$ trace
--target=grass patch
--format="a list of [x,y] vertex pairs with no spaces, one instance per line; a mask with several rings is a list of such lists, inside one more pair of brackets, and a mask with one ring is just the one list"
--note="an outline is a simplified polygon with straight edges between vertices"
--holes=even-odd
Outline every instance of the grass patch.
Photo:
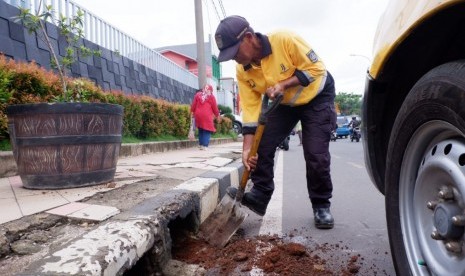
[[211,136],[211,138],[230,138],[237,139],[237,134],[232,131],[228,134],[224,134],[216,133]]
[[12,149],[11,145],[9,140],[5,139],[1,139],[3,140],[0,140],[0,151],[11,151]]
[[123,137],[122,139],[122,143],[135,143],[150,142],[167,141],[171,141],[184,140],[188,138],[182,137],[183,138],[171,136],[169,135],[164,135],[166,136],[153,137],[142,139],[130,136],[131,137]]
[[[122,139],[122,143],[136,143],[151,142],[172,141],[186,140],[188,138],[184,137],[177,137],[166,135],[167,136],[153,137],[154,138],[141,139],[134,137],[123,137]],[[11,151],[12,149],[11,145],[9,140],[5,139],[1,139],[0,142],[0,151]],[[237,139],[237,133],[236,135],[232,130],[230,134],[222,134],[216,133],[211,136],[211,138],[228,138]],[[198,138],[197,135],[196,138]]]
[[[189,138],[183,137],[176,137],[168,135],[164,135],[166,136],[153,137],[151,138],[141,139],[134,137],[123,137],[122,139],[122,143],[137,143],[150,142],[169,141],[173,141],[186,140]],[[216,133],[212,134],[211,138],[228,138],[237,139],[237,134],[232,131],[231,130],[230,134],[224,134]],[[196,134],[196,139],[198,139],[198,137]]]

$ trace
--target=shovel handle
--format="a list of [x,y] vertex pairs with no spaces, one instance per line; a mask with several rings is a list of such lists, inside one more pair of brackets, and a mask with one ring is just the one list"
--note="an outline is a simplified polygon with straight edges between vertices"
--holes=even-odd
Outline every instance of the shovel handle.
[[[252,157],[256,155],[258,150],[258,148],[261,138],[263,134],[265,125],[263,124],[259,124],[255,133],[253,143],[250,151],[248,157]],[[248,170],[244,170],[241,180],[240,185],[240,189],[244,190],[247,183],[250,175],[250,171]]]
[[[248,156],[248,158],[255,156],[257,153],[258,149],[264,130],[268,115],[279,105],[283,98],[283,94],[279,94],[273,102],[271,106],[267,109],[266,111],[264,107],[261,113],[258,126],[254,135],[254,138],[252,146]],[[250,175],[250,171],[244,170],[239,186],[240,190],[244,190],[247,183]],[[269,98],[265,98],[266,103]]]

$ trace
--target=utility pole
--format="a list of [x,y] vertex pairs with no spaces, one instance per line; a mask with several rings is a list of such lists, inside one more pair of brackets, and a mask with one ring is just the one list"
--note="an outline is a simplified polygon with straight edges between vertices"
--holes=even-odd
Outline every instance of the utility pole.
[[198,77],[199,89],[203,88],[206,83],[206,72],[205,49],[204,36],[203,25],[202,4],[201,0],[195,0],[195,12],[196,30],[197,52]]

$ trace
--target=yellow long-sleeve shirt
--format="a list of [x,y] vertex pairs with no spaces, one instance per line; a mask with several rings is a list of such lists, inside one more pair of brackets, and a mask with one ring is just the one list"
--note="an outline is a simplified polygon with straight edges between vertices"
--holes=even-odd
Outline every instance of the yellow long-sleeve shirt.
[[245,66],[238,64],[236,67],[236,78],[237,76],[242,112],[243,126],[248,127],[252,127],[257,126],[261,107],[262,96],[265,92],[267,87],[270,87],[281,81],[288,79],[298,72],[300,83],[304,77],[303,82],[309,85],[304,86],[298,86],[287,89],[284,93],[282,104],[294,106],[305,104],[309,102],[313,99],[322,91],[325,84],[327,74],[326,69],[324,64],[309,45],[299,36],[290,32],[279,31],[268,35],[257,34],[262,44],[262,50],[263,56],[260,67],[252,64]]

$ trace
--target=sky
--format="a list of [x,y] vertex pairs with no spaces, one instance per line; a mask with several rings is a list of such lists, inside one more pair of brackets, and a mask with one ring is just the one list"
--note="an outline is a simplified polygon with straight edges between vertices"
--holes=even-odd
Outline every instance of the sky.
[[[336,83],[336,92],[362,94],[365,85],[366,73],[372,57],[372,47],[378,21],[387,4],[388,0],[221,0],[202,0],[202,10],[204,25],[204,37],[206,42],[211,36],[214,54],[218,53],[213,37],[218,24],[223,15],[220,3],[222,3],[226,16],[233,15],[241,15],[247,19],[256,32],[266,33],[278,30],[287,30],[297,33],[307,41],[323,61],[335,79]],[[166,1],[132,0],[72,0],[74,2],[150,48],[156,48],[165,46],[196,43],[195,13],[194,0],[170,0]],[[235,77],[234,61],[222,62],[222,77]]]

